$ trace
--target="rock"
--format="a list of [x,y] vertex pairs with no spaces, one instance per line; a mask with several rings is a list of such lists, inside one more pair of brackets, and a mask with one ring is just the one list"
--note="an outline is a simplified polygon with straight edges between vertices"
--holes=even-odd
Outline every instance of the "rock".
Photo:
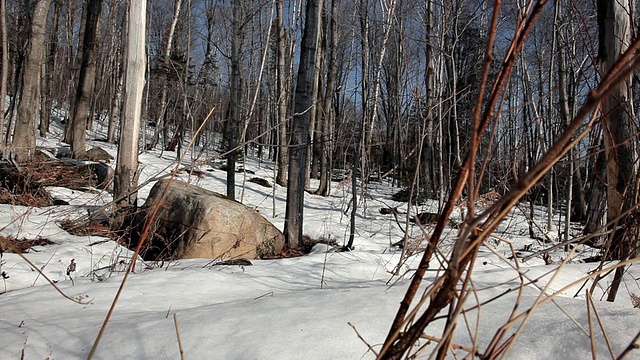
[[239,258],[237,259],[230,259],[224,260],[211,264],[211,266],[234,265],[241,266],[251,266],[253,265],[250,260],[249,260],[245,258]]
[[103,149],[99,147],[94,147],[92,148],[86,152],[86,159],[92,161],[108,161],[113,160],[113,158],[108,152]]
[[56,161],[57,159],[54,153],[53,149],[40,148],[36,150],[36,156],[40,156],[39,157],[47,160]]
[[54,152],[53,153],[56,158],[61,159],[59,158],[69,157],[71,156],[71,152],[70,147],[66,146],[60,146],[62,147],[58,147],[54,148]]
[[248,180],[248,181],[259,185],[265,187],[271,188],[273,186],[265,179],[264,179],[256,177],[253,177]]
[[115,172],[113,168],[107,164],[103,163],[95,163],[91,164],[82,165],[81,168],[85,168],[92,172],[96,177],[96,187],[100,189],[104,189],[109,190],[113,189],[113,184]]
[[[223,195],[191,185],[174,179],[165,196],[151,228],[152,237],[143,247],[147,251],[142,255],[149,260],[191,258],[207,258],[211,259],[230,258],[260,258],[271,257],[281,252],[284,246],[284,235],[256,211]],[[134,221],[134,243],[138,241],[146,219],[152,213],[170,180],[160,180],[153,187],[145,203]]]
[[390,214],[394,215],[398,215],[399,213],[397,207],[392,207],[394,208],[389,207],[385,207],[379,209],[380,214],[386,215]]

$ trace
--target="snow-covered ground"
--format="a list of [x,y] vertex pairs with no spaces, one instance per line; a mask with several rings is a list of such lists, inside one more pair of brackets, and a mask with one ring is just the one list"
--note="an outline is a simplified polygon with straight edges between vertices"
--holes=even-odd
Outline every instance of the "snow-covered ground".
[[[333,252],[327,245],[317,245],[308,256],[276,260],[253,260],[253,266],[219,266],[206,259],[180,260],[158,266],[138,262],[139,268],[129,277],[94,359],[180,359],[178,330],[186,359],[371,359],[380,348],[421,254],[411,255],[401,267],[400,276],[391,275],[401,259],[401,250],[390,246],[402,238],[402,232],[393,216],[380,214],[381,207],[397,207],[406,212],[406,205],[389,199],[398,190],[385,183],[373,183],[368,187],[366,201],[358,213],[355,246],[353,252]],[[70,204],[42,209],[0,205],[0,235],[26,239],[46,238],[56,244],[35,247],[25,256],[69,296],[80,301],[82,305],[63,297],[19,255],[4,252],[1,267],[8,277],[0,280],[0,359],[86,359],[124,276],[123,270],[131,259],[131,251],[104,237],[70,235],[59,227],[58,220],[72,219],[110,201],[110,194],[54,188],[49,190]],[[631,266],[615,303],[599,301],[611,278],[604,278],[594,290],[595,307],[603,323],[588,317],[585,292],[592,284],[582,281],[597,265],[581,263],[578,259],[595,255],[595,250],[578,245],[569,262],[556,271],[569,255],[561,249],[551,252],[551,266],[538,256],[520,264],[519,272],[513,268],[512,248],[526,256],[549,245],[528,237],[528,225],[522,210],[516,208],[481,250],[472,276],[475,291],[465,308],[495,297],[492,301],[466,313],[453,342],[463,347],[473,347],[471,338],[475,338],[478,352],[482,352],[500,327],[504,325],[517,302],[519,313],[528,310],[534,302],[543,301],[527,320],[506,359],[591,359],[590,333],[592,328],[598,359],[620,355],[640,329],[640,309],[633,308],[630,293],[640,294],[638,265]],[[305,194],[304,233],[313,238],[327,238],[342,244],[348,239],[349,217],[345,213],[351,195],[349,187],[334,182],[330,198]],[[245,167],[256,175],[237,173],[237,197],[282,229],[284,219],[286,188],[266,188],[244,180],[256,176],[273,183],[273,164],[247,156]],[[199,178],[181,173],[178,178],[217,192],[225,192],[225,172],[211,168],[206,152],[195,162],[188,153],[185,165],[197,165],[205,174]],[[153,151],[141,154],[142,182],[173,169],[176,153]],[[42,147],[58,147],[59,132],[38,141]],[[516,290],[521,286],[519,275],[538,280],[525,286],[519,298]],[[431,336],[440,337],[443,323],[435,323],[426,330]],[[457,230],[448,228],[442,250],[446,252]],[[424,282],[428,287],[438,272],[430,270]],[[92,141],[114,155],[115,146]],[[144,201],[153,183],[142,188],[139,197]],[[410,227],[411,237],[418,239],[421,233],[417,226]],[[68,277],[66,273],[72,258],[77,267]],[[640,360],[640,349],[626,357]],[[427,359],[435,342],[423,352]],[[546,210],[538,208],[540,223]],[[603,329],[610,340],[611,351],[603,335]],[[507,337],[518,329],[517,325],[509,329]],[[462,358],[468,353],[462,349],[456,353]]]

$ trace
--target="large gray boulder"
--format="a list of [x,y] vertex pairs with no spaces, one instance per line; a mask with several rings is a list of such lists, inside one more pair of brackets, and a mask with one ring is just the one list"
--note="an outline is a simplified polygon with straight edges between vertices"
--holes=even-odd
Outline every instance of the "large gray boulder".
[[85,155],[87,160],[99,162],[100,161],[109,161],[114,159],[107,151],[99,147],[94,147],[89,150],[87,150]]
[[[167,191],[152,225],[151,237],[146,241],[144,257],[150,260],[188,258],[207,258],[211,259],[228,258],[264,258],[279,254],[284,246],[284,235],[256,211],[223,195],[174,179]],[[160,180],[154,186],[134,222],[134,235],[141,235],[145,221],[153,212],[170,180]]]

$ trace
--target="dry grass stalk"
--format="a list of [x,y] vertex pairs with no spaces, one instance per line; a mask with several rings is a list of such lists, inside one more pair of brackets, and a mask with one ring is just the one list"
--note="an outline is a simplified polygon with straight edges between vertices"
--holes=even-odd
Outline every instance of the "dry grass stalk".
[[174,321],[174,324],[176,332],[177,339],[179,350],[180,355],[180,359],[183,360],[185,359],[183,346],[178,322],[177,314],[175,313],[174,313],[173,317]]
[[612,359],[616,359],[614,352],[610,339],[607,332],[605,328],[601,317],[595,305],[591,292],[587,290],[587,294],[586,298],[589,303],[591,308],[595,315],[602,333],[606,344]]
[[591,307],[592,303],[588,300],[591,299],[590,292],[587,292],[586,301],[587,319],[588,317],[589,333],[590,345],[591,349],[592,359],[595,360],[597,359],[597,353],[595,341],[595,337],[593,323]]

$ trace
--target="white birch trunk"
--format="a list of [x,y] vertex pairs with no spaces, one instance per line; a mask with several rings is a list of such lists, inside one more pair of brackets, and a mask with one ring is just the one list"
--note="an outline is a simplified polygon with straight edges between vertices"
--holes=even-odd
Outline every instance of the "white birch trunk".
[[118,152],[114,185],[115,199],[123,198],[124,205],[135,205],[137,197],[137,191],[133,191],[137,185],[138,145],[142,105],[142,98],[145,81],[145,68],[146,64],[145,49],[146,17],[147,0],[135,0],[130,3],[128,18],[128,31],[126,47],[127,61],[125,80],[125,89],[123,117]]

